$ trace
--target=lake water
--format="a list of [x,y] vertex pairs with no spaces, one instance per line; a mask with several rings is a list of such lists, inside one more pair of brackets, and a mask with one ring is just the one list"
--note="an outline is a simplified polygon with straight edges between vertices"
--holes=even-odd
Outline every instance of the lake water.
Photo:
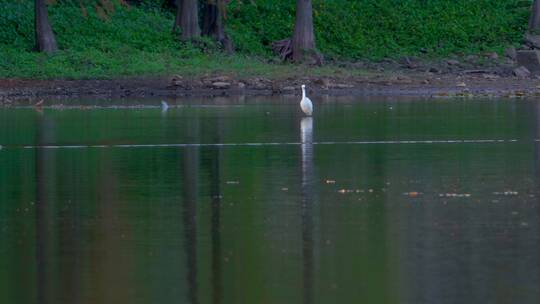
[[[121,106],[114,108],[0,109],[0,303],[134,303],[536,303],[540,303],[540,102],[523,100],[409,100],[350,98],[316,98],[314,119],[303,118],[294,98],[247,98],[241,99],[197,99],[173,101],[167,113],[156,108],[131,108]],[[160,100],[143,100],[137,103],[158,105]]]

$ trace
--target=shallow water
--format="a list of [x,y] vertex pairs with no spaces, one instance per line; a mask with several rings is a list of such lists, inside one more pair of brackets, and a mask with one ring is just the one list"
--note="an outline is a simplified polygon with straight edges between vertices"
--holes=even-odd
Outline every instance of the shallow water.
[[[317,99],[314,119],[302,119],[294,99],[266,97],[241,100],[209,100],[169,101],[174,106],[164,113],[158,108],[81,108],[45,109],[41,112],[26,108],[0,110],[0,303],[466,303],[540,303],[540,213],[538,208],[540,170],[540,104],[533,101],[365,100],[359,98]],[[160,104],[150,100],[140,104]]]

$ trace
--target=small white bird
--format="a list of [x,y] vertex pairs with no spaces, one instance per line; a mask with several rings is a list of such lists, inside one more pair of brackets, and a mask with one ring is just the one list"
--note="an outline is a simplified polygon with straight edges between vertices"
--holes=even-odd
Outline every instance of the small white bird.
[[305,89],[305,85],[301,85],[302,91],[302,98],[300,104],[300,106],[302,110],[306,115],[311,116],[313,112],[313,106],[311,100],[306,96]]
[[162,107],[162,111],[164,112],[168,110],[169,106],[168,106],[167,102],[162,100],[161,103]]

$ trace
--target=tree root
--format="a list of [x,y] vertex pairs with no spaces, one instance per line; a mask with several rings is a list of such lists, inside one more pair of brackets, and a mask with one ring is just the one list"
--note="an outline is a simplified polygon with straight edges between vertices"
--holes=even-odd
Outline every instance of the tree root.
[[324,64],[324,60],[322,55],[316,50],[299,50],[300,54],[294,54],[291,37],[286,39],[279,40],[272,43],[272,49],[275,54],[279,56],[282,61],[290,60],[291,61],[303,63],[307,63],[312,65],[316,65],[320,66]]

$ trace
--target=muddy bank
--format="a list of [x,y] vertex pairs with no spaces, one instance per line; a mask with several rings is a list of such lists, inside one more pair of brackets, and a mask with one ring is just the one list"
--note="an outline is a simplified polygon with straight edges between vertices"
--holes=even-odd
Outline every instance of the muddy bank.
[[262,77],[236,78],[225,75],[219,75],[191,78],[177,76],[158,78],[138,78],[106,80],[0,80],[0,104],[5,105],[26,105],[35,103],[42,99],[52,99],[56,100],[82,98],[104,99],[113,98],[171,98],[187,96],[230,96],[245,95],[249,96],[262,95],[299,95],[299,84],[307,84],[310,96],[328,95],[333,96],[345,95],[358,96],[407,96],[430,97],[474,97],[478,96],[491,97],[540,97],[540,78],[520,78],[513,76],[502,76],[488,72],[471,70],[453,74],[442,75],[431,73],[398,72],[392,73],[372,73],[368,76],[330,77],[301,77],[277,79],[270,79]]

